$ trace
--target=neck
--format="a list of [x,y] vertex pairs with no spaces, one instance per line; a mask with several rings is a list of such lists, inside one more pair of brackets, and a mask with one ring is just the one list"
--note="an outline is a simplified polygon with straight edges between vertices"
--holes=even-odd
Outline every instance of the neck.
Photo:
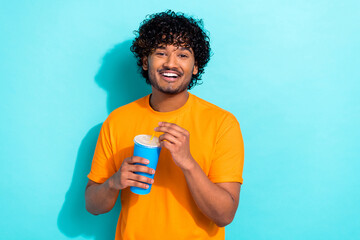
[[150,105],[155,111],[162,112],[168,112],[176,110],[183,106],[186,103],[189,96],[187,90],[184,91],[177,94],[169,94],[163,93],[153,88],[152,90],[152,94],[150,98]]

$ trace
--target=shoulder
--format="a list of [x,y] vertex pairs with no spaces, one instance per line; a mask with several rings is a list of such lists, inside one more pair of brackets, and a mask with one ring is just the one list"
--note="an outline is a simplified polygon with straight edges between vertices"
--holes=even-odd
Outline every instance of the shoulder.
[[200,113],[205,117],[209,117],[209,118],[219,122],[221,125],[224,124],[238,124],[238,122],[235,116],[230,112],[216,105],[205,100],[194,95],[192,95],[193,97],[193,106],[194,110],[199,112]]
[[118,124],[125,120],[131,118],[131,116],[135,116],[142,113],[142,110],[146,109],[146,100],[148,97],[148,95],[139,99],[127,104],[120,107],[111,112],[107,118],[105,122],[106,122],[110,125],[114,124]]

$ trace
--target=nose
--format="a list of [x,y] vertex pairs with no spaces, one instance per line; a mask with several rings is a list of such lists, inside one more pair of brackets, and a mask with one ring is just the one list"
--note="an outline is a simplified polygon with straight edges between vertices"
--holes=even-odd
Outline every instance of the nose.
[[164,67],[167,67],[171,69],[172,68],[177,66],[177,62],[176,55],[172,53],[173,54],[169,54],[166,59],[164,63]]

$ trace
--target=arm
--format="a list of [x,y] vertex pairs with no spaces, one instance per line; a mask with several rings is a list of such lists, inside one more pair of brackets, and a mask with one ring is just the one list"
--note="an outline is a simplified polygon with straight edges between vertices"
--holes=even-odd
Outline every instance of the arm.
[[231,223],[235,215],[238,206],[239,200],[239,196],[241,184],[237,182],[219,183],[212,183],[202,170],[200,166],[199,166],[194,159],[194,166],[188,169],[182,169],[184,173],[189,188],[194,200],[199,208],[202,212],[216,223],[219,227],[223,227]]
[[119,190],[114,189],[109,186],[109,183],[110,177],[107,181],[101,184],[95,182],[91,180],[89,180],[87,186],[86,185],[85,195],[86,207],[87,211],[95,215],[105,213],[111,210],[115,204],[119,193]]
[[148,185],[144,183],[152,184],[154,180],[134,173],[135,172],[142,172],[152,174],[156,171],[146,166],[140,165],[133,165],[136,163],[148,164],[148,160],[140,157],[133,156],[129,158],[124,159],[123,163],[118,171],[103,183],[97,183],[89,179],[85,192],[85,196],[86,206],[87,211],[95,215],[105,213],[111,210],[115,204],[120,190],[130,186],[134,186],[142,188],[148,188]]
[[223,183],[215,183],[211,182],[191,155],[189,144],[189,132],[175,124],[163,122],[154,130],[165,133],[159,137],[161,142],[161,146],[167,148],[171,153],[174,161],[182,170],[193,198],[200,210],[208,217],[221,227],[228,225],[233,220],[238,206],[240,189],[240,183],[235,182]]

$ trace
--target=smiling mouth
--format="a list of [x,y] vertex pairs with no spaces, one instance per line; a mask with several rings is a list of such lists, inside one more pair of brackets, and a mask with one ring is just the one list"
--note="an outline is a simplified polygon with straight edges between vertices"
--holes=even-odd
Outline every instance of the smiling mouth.
[[164,79],[169,82],[173,82],[177,80],[178,78],[182,76],[183,75],[179,73],[174,71],[160,71],[160,74],[163,78]]
[[161,74],[162,76],[170,78],[175,78],[179,77],[179,75],[175,73],[171,73],[165,72]]

